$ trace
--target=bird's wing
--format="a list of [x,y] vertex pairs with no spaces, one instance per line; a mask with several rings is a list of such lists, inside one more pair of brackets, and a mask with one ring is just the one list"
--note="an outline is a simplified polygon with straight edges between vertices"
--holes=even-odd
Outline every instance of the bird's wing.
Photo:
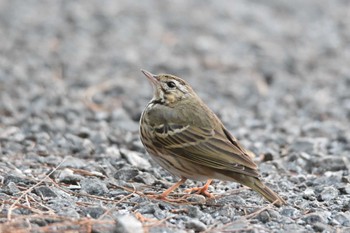
[[188,125],[174,124],[167,124],[165,125],[160,125],[154,128],[154,140],[158,141],[160,145],[163,145],[164,149],[174,155],[190,161],[197,164],[222,170],[231,171],[256,177],[258,177],[257,167],[247,152],[227,130],[222,125],[217,129],[210,129]]

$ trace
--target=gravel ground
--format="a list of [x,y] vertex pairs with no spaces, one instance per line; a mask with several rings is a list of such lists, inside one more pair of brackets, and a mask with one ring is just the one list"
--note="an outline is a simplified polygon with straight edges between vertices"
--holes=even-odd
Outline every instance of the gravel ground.
[[[247,1],[159,1],[82,1],[0,0],[0,232],[242,232],[350,232],[350,90],[350,2],[345,0]],[[279,209],[270,205],[256,193],[235,183],[215,181],[209,190],[216,195],[215,199],[207,199],[196,194],[184,196],[183,190],[202,184],[188,180],[172,197],[184,197],[182,201],[171,203],[148,198],[143,194],[159,193],[177,180],[154,163],[145,152],[138,137],[138,120],[152,93],[151,87],[140,72],[141,68],[157,73],[170,73],[185,78],[203,99],[219,116],[230,131],[248,148],[255,152],[263,179],[289,203]]]

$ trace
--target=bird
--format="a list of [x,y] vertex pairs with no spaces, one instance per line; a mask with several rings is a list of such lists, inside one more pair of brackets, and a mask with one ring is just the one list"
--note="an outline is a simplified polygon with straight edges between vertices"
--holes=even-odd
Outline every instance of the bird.
[[252,158],[254,154],[245,148],[225,127],[217,116],[200,98],[186,81],[174,75],[166,74],[155,75],[145,70],[141,70],[153,86],[153,97],[141,114],[139,132],[140,130],[140,139],[146,151],[159,165],[173,175],[181,179],[161,194],[157,198],[166,200],[168,195],[189,179],[199,181],[206,181],[205,185],[187,190],[191,192],[195,191],[208,197],[214,197],[207,190],[213,179],[237,182],[254,190],[276,206],[285,205],[286,201],[264,184],[260,177],[258,169]]

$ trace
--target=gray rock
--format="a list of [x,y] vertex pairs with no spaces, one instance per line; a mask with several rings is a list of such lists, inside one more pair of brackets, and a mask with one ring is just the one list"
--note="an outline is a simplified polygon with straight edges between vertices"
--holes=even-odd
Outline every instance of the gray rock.
[[314,189],[310,188],[306,188],[304,192],[303,193],[303,197],[306,199],[311,200],[315,200],[316,198]]
[[295,218],[298,214],[300,212],[296,209],[291,207],[284,207],[281,212],[281,214],[287,217]]
[[69,184],[75,184],[81,181],[83,178],[82,176],[74,174],[73,170],[72,170],[68,168],[65,168],[59,172],[58,179],[61,182]]
[[125,149],[120,149],[121,154],[126,158],[129,163],[137,168],[138,168],[142,170],[148,170],[150,167],[151,169],[151,163],[150,165],[149,161],[144,158],[141,157],[141,154],[140,154],[136,152]]
[[103,195],[107,193],[108,191],[108,189],[105,183],[102,181],[98,179],[94,178],[84,178],[80,183],[81,187],[81,191],[83,191],[89,194],[94,195]]
[[306,223],[310,224],[314,224],[318,222],[323,223],[327,223],[327,220],[324,214],[325,213],[321,213],[315,212],[316,213],[312,213],[304,215],[301,219],[305,221]]
[[6,187],[6,192],[11,195],[17,195],[21,192],[20,191],[14,182],[9,182]]
[[83,159],[75,157],[69,156],[65,158],[65,160],[61,165],[62,168],[67,167],[76,168],[80,169],[83,168],[87,165],[86,161],[83,160]]
[[91,217],[95,219],[99,218],[100,216],[104,214],[106,210],[104,208],[100,207],[88,207],[84,209],[85,214],[87,217]]
[[113,224],[111,220],[109,223],[108,219],[107,221],[101,221],[101,223],[98,222],[98,221],[92,224],[92,232],[97,233],[114,233],[115,231],[115,224]]
[[187,201],[192,202],[198,204],[202,204],[206,203],[206,197],[202,195],[196,194],[193,194],[189,195],[186,199]]
[[350,184],[347,184],[343,185],[340,187],[339,188],[340,193],[343,194],[350,194]]
[[188,231],[180,229],[171,228],[164,226],[154,226],[156,227],[152,227],[149,231],[149,233],[188,233]]
[[5,175],[4,180],[4,184],[7,185],[11,182],[12,182],[18,185],[24,186],[34,184],[34,181],[26,178],[25,177],[21,177],[12,175]]
[[333,200],[337,198],[339,194],[339,192],[336,188],[332,187],[327,187],[321,192],[320,196],[321,200],[326,201],[328,201]]
[[350,212],[348,211],[344,213],[340,213],[335,216],[334,219],[335,220],[337,224],[347,227],[350,227]]
[[73,219],[79,218],[80,215],[79,214],[76,209],[77,209],[75,202],[74,203],[70,197],[64,199],[60,198],[53,198],[48,200],[48,206],[56,212],[59,216],[63,216],[69,218],[75,218]]
[[36,187],[34,190],[37,195],[48,198],[49,197],[57,197],[57,195],[50,187],[44,186],[38,186],[40,187]]
[[326,146],[328,142],[328,139],[326,138],[298,138],[296,141],[295,140],[291,146],[291,148],[292,150],[298,152],[305,152],[309,154],[326,154],[327,150],[326,151]]
[[261,212],[259,215],[258,213],[257,220],[258,218],[261,222],[266,223],[270,221],[271,220],[270,213],[269,215],[268,211],[265,211]]
[[116,225],[114,231],[116,233],[143,233],[144,231],[142,227],[142,225],[136,218],[131,215],[124,215],[116,218]]
[[333,230],[331,226],[327,224],[320,222],[315,222],[317,223],[313,224],[313,229],[317,232],[332,232]]
[[141,173],[136,176],[135,175],[134,181],[143,183],[148,185],[152,185],[156,182],[156,178],[151,174],[147,172],[143,172]]
[[249,221],[245,218],[244,217],[240,217],[240,218],[236,220],[231,222],[231,223],[225,225],[225,227],[223,229],[228,232],[236,232],[243,231],[248,228],[249,224],[250,225]]
[[114,178],[120,180],[128,181],[133,179],[140,173],[138,169],[130,168],[131,169],[125,168],[119,170],[114,174]]
[[188,216],[192,218],[198,218],[202,216],[203,215],[202,213],[197,206],[189,206],[187,209],[188,212]]
[[344,159],[341,157],[329,156],[325,156],[327,157],[323,157],[317,160],[313,160],[311,165],[313,166],[314,171],[318,173],[322,173],[326,171],[334,171],[347,170],[347,167]]
[[187,229],[191,229],[195,231],[196,232],[201,232],[206,230],[207,228],[205,224],[197,219],[190,219],[190,220],[186,222],[186,225],[185,223]]
[[118,160],[122,157],[121,156],[120,152],[118,148],[114,146],[110,147],[107,147],[106,150],[106,154],[114,159]]
[[92,134],[91,138],[90,138],[93,143],[96,144],[101,144],[106,143],[108,139],[107,135],[103,132],[99,132],[101,131],[97,132],[96,132]]

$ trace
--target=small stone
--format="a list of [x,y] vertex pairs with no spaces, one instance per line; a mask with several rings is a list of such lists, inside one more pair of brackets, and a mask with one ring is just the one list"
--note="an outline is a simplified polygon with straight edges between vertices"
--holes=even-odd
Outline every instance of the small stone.
[[334,218],[337,223],[343,226],[350,227],[350,212],[348,211],[344,213],[340,213],[335,216],[335,218]]
[[315,200],[316,198],[315,199],[315,194],[314,189],[310,188],[306,188],[304,192],[303,193],[303,198],[310,200]]
[[92,231],[90,232],[99,233],[114,233],[115,225],[112,221],[97,221],[92,223]]
[[339,193],[339,192],[336,188],[332,187],[327,187],[321,192],[320,196],[321,200],[325,201],[329,201],[334,199],[338,197]]
[[137,175],[134,179],[134,181],[139,182],[141,182],[147,185],[152,185],[154,184],[156,180],[155,178],[152,174],[145,172],[142,173]]
[[321,173],[327,171],[336,171],[347,170],[347,167],[345,162],[343,158],[334,156],[327,156],[323,157],[314,161],[313,161],[312,165],[317,173]]
[[326,223],[327,223],[326,219],[323,215],[322,213],[314,212],[316,213],[311,213],[303,216],[302,219],[303,220],[307,223],[309,224],[313,224],[317,222]]
[[57,197],[57,195],[50,187],[44,186],[38,186],[40,187],[36,187],[34,190],[37,195],[48,198],[49,197]]
[[111,157],[118,160],[119,158],[120,160],[121,156],[120,152],[118,148],[114,146],[110,147],[107,147],[106,150],[106,154]]
[[304,138],[299,138],[291,145],[291,149],[294,151],[299,152],[304,152],[311,153],[313,152],[314,144],[315,144],[313,140],[312,139]]
[[141,222],[140,222],[134,217],[130,215],[125,215],[117,217],[116,222],[116,226],[114,230],[114,233],[142,233],[144,232]]
[[96,219],[100,217],[100,216],[104,214],[105,211],[106,210],[101,207],[89,207],[85,209],[85,215],[92,218]]
[[124,168],[119,170],[114,174],[114,177],[115,179],[127,181],[131,180],[139,174],[139,170],[138,169],[130,168],[132,169]]
[[196,218],[201,217],[199,216],[203,214],[202,213],[197,206],[190,206],[187,208],[188,212],[188,216],[192,218]]
[[107,135],[103,132],[97,132],[93,134],[90,139],[92,139],[90,140],[96,144],[101,144],[106,143],[108,139]]
[[84,157],[88,157],[94,153],[95,149],[95,145],[88,139],[83,139],[83,141],[81,147],[82,147],[79,151],[79,155]]
[[242,217],[234,221],[227,225],[228,226],[223,229],[227,232],[236,232],[243,231],[248,228],[248,227],[250,224],[248,220],[246,218]]
[[339,190],[341,194],[350,194],[350,184],[346,184],[344,185],[339,188]]
[[69,169],[70,168],[66,168],[59,172],[58,178],[59,182],[62,182],[68,184],[76,184],[82,180],[83,178],[82,176],[74,174],[73,170]]
[[270,216],[270,218],[275,220],[276,219],[280,219],[281,217],[280,213],[278,212],[280,211],[275,211],[274,209],[270,209],[269,208],[268,213]]
[[82,127],[77,135],[78,137],[83,138],[89,138],[91,134],[91,132],[89,128],[83,127]]
[[158,205],[153,203],[149,203],[145,202],[140,204],[140,208],[138,210],[139,213],[144,214],[153,214],[156,212],[154,211],[160,210],[159,206]]
[[81,187],[81,191],[84,191],[89,194],[94,195],[103,195],[108,192],[108,189],[105,183],[102,181],[98,179],[92,178],[85,178],[87,179],[83,179],[80,183]]
[[206,199],[203,195],[195,194],[191,194],[190,196],[185,199],[190,202],[203,204],[206,203]]
[[20,193],[20,191],[14,182],[9,182],[6,188],[7,193],[11,195],[15,195]]
[[304,152],[308,154],[325,154],[327,150],[326,151],[326,147],[328,140],[327,138],[298,138],[291,146],[292,150],[298,152]]
[[85,161],[81,159],[76,157],[75,157],[70,156],[66,157],[64,162],[61,165],[61,167],[67,167],[76,168],[80,169],[85,167],[87,165],[86,161]]
[[259,215],[258,213],[257,219],[259,219],[262,223],[266,223],[270,221],[271,219],[271,218],[268,212],[266,211],[261,212]]
[[10,183],[11,182],[12,182],[18,185],[23,186],[34,184],[34,181],[31,180],[26,178],[12,175],[6,175],[4,178],[4,184],[6,185]]
[[81,146],[83,142],[83,139],[75,135],[71,134],[67,134],[65,137],[69,145],[69,146],[73,152],[74,153],[81,150],[82,148]]
[[288,217],[293,218],[297,216],[298,210],[294,208],[288,207],[284,207],[286,208],[282,209],[281,214]]
[[207,229],[206,225],[197,219],[190,219],[189,221],[185,223],[186,227],[186,228],[194,230],[196,232],[201,232],[206,230]]
[[327,224],[319,222],[315,222],[317,223],[313,224],[313,229],[317,232],[332,232],[332,228]]
[[130,164],[138,168],[143,170],[147,170],[152,167],[148,160],[145,159],[141,157],[141,155],[137,152],[132,151],[125,149],[120,149],[121,154],[125,157]]

